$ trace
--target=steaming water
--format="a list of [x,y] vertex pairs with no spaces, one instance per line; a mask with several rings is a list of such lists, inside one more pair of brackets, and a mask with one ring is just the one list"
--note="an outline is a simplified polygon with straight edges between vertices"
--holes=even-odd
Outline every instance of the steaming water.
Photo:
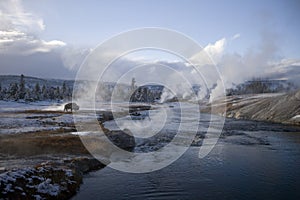
[[[299,170],[300,162],[300,129],[282,125],[248,121],[231,120],[227,119],[225,125],[224,130],[220,139],[215,147],[209,155],[202,159],[198,158],[198,147],[190,147],[188,151],[176,161],[167,167],[151,173],[133,174],[117,171],[108,167],[96,172],[91,173],[86,176],[78,194],[72,199],[190,199],[300,199],[300,174]],[[152,148],[161,144],[149,141],[140,144],[136,151],[143,149]],[[208,127],[208,121],[204,120],[201,123],[201,127]]]

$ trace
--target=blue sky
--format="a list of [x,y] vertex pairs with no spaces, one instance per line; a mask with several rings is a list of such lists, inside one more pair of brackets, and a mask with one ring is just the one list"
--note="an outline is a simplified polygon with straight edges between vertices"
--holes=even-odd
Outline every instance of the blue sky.
[[82,45],[94,45],[114,35],[127,30],[142,27],[162,27],[176,30],[185,34],[191,37],[201,44],[206,45],[224,37],[228,38],[240,33],[241,37],[236,42],[231,43],[228,50],[242,52],[248,48],[258,44],[262,33],[268,31],[277,37],[283,56],[296,57],[300,52],[299,46],[300,24],[300,2],[296,0],[262,0],[250,1],[228,0],[208,0],[204,1],[198,0],[187,1],[173,0],[121,0],[117,1],[111,0],[105,1],[89,0],[85,1],[59,0],[46,0],[42,1],[28,0],[24,2],[24,7],[30,11],[37,14],[43,18],[46,28],[42,35],[46,40],[57,39],[62,40],[69,44]]
[[[93,48],[100,43],[121,32],[144,27],[158,27],[172,29],[180,32],[192,38],[204,47],[216,44],[216,42],[225,39],[226,43],[225,53],[236,54],[242,57],[252,51],[267,51],[273,48],[273,56],[282,59],[299,59],[300,48],[299,44],[300,26],[300,0],[247,0],[243,1],[235,0],[101,0],[74,1],[70,0],[45,0],[41,1],[33,0],[2,0],[0,4],[0,59],[4,62],[0,63],[0,74],[9,74],[24,73],[43,77],[47,76],[39,66],[53,67],[53,71],[61,70],[60,74],[53,72],[52,76],[62,78],[66,77],[73,78],[79,65],[89,48]],[[72,59],[66,54],[66,50],[74,54]],[[55,66],[48,66],[48,63],[55,63]],[[270,45],[262,45],[266,40]],[[59,60],[63,57],[68,59]]]

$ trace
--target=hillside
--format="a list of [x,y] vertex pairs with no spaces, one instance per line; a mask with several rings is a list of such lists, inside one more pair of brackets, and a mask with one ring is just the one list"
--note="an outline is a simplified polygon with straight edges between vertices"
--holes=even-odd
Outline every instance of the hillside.
[[[278,94],[268,94],[246,95],[229,96],[224,100],[218,100],[218,102],[215,102],[217,106],[215,107],[220,107],[226,105],[226,117],[241,119],[264,121],[276,122],[280,123],[289,124],[300,125],[300,90],[294,92],[285,94],[282,93]],[[219,114],[224,115],[224,113],[214,113]],[[207,109],[202,110],[207,112]]]
[[[70,101],[72,97],[73,88],[76,87],[76,94],[83,94],[87,96],[86,88],[88,88],[91,83],[94,84],[94,81],[90,80],[80,80],[75,82],[75,80],[49,79],[44,79],[33,77],[28,76],[4,75],[0,75],[0,100],[11,101],[24,101],[28,102],[37,101],[49,101],[47,100],[56,101]],[[114,97],[116,101],[121,101],[128,100],[128,95],[130,95],[132,86],[128,84],[124,83],[104,82],[99,81],[97,84],[97,89],[96,94],[97,100],[104,101],[110,101],[113,91],[114,93]],[[155,94],[152,95],[152,99],[158,98],[157,96],[162,92],[152,88],[152,89]]]
[[[24,79],[27,88],[32,88],[38,83],[41,87],[44,85],[47,87],[61,87],[65,81],[66,86],[72,88],[75,81],[71,80],[52,79],[45,79],[34,77],[26,76],[25,74]],[[2,88],[7,88],[12,84],[21,82],[20,81],[20,76],[14,75],[0,75],[0,83]]]
[[48,79],[44,79],[26,76],[22,75],[18,76],[12,75],[0,75],[0,100],[13,101],[29,101],[52,100],[69,100],[71,99],[74,81],[70,80]]

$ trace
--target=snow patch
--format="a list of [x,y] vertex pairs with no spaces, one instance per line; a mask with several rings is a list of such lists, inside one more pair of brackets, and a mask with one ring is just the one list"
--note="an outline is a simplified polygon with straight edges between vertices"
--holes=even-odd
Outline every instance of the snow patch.
[[80,136],[84,136],[90,134],[90,132],[71,132],[71,134]]
[[43,198],[39,195],[34,195],[32,196],[36,199],[34,200],[44,200],[46,198]]
[[59,103],[51,101],[44,101],[32,102],[28,103],[26,102],[10,101],[6,101],[0,100],[0,112],[5,112],[10,111],[10,112],[30,110],[48,110],[53,109],[51,110],[56,110],[60,109],[62,105]]
[[292,119],[296,119],[300,118],[300,115],[295,115],[297,116],[292,117]]
[[37,186],[37,190],[39,193],[48,194],[52,196],[57,196],[59,194],[60,190],[60,188],[58,184],[51,184],[51,182],[52,180],[48,178],[49,179],[45,179],[47,180],[41,183]]

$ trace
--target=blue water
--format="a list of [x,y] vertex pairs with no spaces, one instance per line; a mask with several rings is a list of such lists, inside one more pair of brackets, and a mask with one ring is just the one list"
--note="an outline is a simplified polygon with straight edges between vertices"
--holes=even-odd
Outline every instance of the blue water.
[[192,147],[179,159],[167,167],[151,173],[137,174],[124,173],[107,167],[101,170],[86,175],[83,183],[78,194],[73,198],[74,200],[89,199],[248,199],[300,199],[300,132],[297,128],[274,124],[247,121],[227,120],[225,125],[223,134],[218,143],[210,154],[202,159],[198,159],[198,148]]

